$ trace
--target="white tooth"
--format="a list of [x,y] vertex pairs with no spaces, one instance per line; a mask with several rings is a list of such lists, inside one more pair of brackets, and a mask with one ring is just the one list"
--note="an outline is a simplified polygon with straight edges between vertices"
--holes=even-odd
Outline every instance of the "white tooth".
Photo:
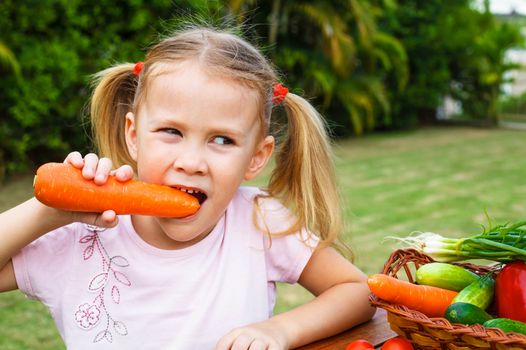
[[190,190],[192,189],[188,190],[188,193],[193,194],[194,192],[194,190]]

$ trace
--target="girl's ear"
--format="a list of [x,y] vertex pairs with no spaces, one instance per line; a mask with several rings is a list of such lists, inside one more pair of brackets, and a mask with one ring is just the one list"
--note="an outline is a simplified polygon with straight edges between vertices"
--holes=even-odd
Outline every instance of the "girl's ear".
[[264,140],[260,142],[257,146],[248,168],[244,176],[244,180],[250,180],[254,178],[261,173],[270,159],[274,149],[275,141],[273,136],[267,136]]
[[125,125],[125,135],[128,151],[133,160],[137,162],[137,134],[136,130],[135,117],[132,112],[128,112],[125,117],[126,118]]

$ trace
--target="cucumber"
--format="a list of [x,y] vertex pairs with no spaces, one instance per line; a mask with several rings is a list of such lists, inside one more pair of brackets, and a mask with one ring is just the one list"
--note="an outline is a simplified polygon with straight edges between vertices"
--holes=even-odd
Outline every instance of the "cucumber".
[[416,272],[416,283],[419,284],[428,285],[451,290],[456,291],[460,291],[472,283],[479,280],[480,277],[474,273],[462,267],[455,265],[446,263],[434,262],[420,266]]
[[526,335],[526,323],[506,318],[494,318],[496,319],[489,320],[483,323],[483,327],[494,328],[498,328],[506,332],[513,332],[522,334]]
[[452,303],[459,302],[463,302],[472,304],[484,310],[489,306],[493,299],[495,287],[495,280],[491,274],[489,274],[480,278],[463,289],[461,290],[453,300]]
[[477,324],[483,324],[488,321],[492,319],[492,316],[482,309],[474,305],[469,303],[459,302],[454,302],[447,307],[445,314],[445,318],[453,323],[459,323],[468,325]]

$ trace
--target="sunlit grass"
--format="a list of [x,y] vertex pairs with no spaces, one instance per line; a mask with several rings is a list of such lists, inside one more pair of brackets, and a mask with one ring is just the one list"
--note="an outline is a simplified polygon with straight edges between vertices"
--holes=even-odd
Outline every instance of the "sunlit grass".
[[[336,146],[337,168],[342,194],[345,202],[348,230],[343,235],[344,240],[352,246],[355,256],[355,264],[368,274],[379,272],[391,252],[398,247],[395,242],[383,240],[387,236],[404,236],[416,231],[432,231],[445,235],[456,236],[469,235],[481,232],[481,226],[486,224],[485,212],[498,223],[512,222],[526,219],[526,132],[522,131],[461,128],[433,129],[378,135],[340,142]],[[311,296],[296,286],[281,285],[276,311],[283,311],[309,300]]]

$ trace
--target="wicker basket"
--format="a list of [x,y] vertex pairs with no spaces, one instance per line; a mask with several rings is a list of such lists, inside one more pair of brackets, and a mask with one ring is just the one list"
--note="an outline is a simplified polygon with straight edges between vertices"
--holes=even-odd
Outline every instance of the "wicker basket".
[[[371,304],[386,310],[389,324],[394,332],[411,342],[415,349],[445,349],[450,350],[487,349],[509,350],[526,349],[526,335],[514,333],[506,333],[499,329],[493,328],[487,328],[480,325],[469,326],[455,323],[451,324],[446,318],[430,318],[419,312],[400,305],[395,305],[380,299],[371,293],[370,298]],[[434,261],[430,257],[413,249],[400,249],[393,252],[384,266],[382,273],[395,277],[405,278],[396,274],[403,269],[409,282],[414,283],[414,273],[419,266]],[[460,265],[480,275],[492,269],[487,266],[480,266],[468,263],[457,263]]]

